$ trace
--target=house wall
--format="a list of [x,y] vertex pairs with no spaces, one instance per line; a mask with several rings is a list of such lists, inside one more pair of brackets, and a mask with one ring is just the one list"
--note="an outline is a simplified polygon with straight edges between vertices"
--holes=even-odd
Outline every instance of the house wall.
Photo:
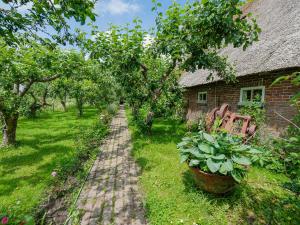
[[[288,122],[280,117],[275,112],[280,114],[289,119],[291,119],[297,112],[296,108],[291,106],[289,101],[294,94],[300,91],[300,88],[293,86],[290,82],[286,81],[280,83],[274,86],[270,86],[277,77],[284,75],[283,73],[273,73],[271,74],[246,76],[238,78],[238,82],[234,84],[226,84],[225,82],[221,81],[209,84],[188,88],[185,95],[187,102],[187,120],[196,120],[201,112],[205,113],[211,111],[213,108],[218,107],[224,103],[228,103],[231,107],[231,111],[237,111],[239,106],[238,105],[240,98],[240,89],[244,87],[265,86],[265,107],[268,125],[276,129],[279,129],[287,126]],[[197,93],[207,91],[207,104],[203,104],[197,103]]]

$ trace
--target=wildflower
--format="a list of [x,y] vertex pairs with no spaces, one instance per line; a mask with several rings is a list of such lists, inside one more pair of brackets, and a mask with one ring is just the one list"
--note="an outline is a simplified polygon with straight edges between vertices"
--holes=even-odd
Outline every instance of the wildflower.
[[6,216],[1,219],[1,224],[7,224],[9,220],[8,217],[7,218]]
[[53,171],[51,174],[52,177],[56,177],[57,176],[57,172]]

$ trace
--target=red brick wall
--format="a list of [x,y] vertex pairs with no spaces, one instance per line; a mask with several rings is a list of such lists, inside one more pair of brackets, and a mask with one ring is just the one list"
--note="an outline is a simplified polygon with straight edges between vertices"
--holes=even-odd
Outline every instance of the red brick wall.
[[[286,126],[287,122],[277,115],[276,116],[275,111],[287,118],[291,119],[297,112],[295,108],[291,106],[289,101],[294,94],[300,91],[299,87],[292,86],[290,82],[286,81],[274,86],[270,86],[275,79],[284,74],[280,73],[275,74],[259,75],[252,75],[238,78],[239,83],[231,84],[226,84],[225,82],[221,81],[209,84],[188,88],[186,94],[188,108],[187,111],[187,119],[196,119],[200,112],[207,112],[220,105],[223,103],[227,103],[231,105],[231,111],[237,111],[240,98],[240,89],[244,87],[265,86],[265,106],[268,125],[274,128],[282,128]],[[207,91],[208,97],[207,104],[203,104],[197,103],[197,93]]]

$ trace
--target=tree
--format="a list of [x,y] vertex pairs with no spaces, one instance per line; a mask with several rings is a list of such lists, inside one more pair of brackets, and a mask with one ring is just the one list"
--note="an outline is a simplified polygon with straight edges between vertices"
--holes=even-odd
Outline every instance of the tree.
[[[42,39],[38,36],[41,32],[45,35],[65,45],[66,41],[74,42],[77,39],[71,34],[67,20],[72,18],[83,25],[88,17],[93,21],[95,20],[95,15],[93,11],[95,0],[78,0],[74,1],[64,0],[41,0],[37,1],[31,0],[2,0],[4,7],[0,9],[0,35],[7,44],[13,44],[17,43],[24,38],[37,38],[43,42],[48,40],[46,39]],[[50,34],[46,32],[50,26],[55,31]],[[20,33],[24,34],[20,37]]]
[[69,52],[63,51],[58,48],[51,49],[33,42],[20,45],[16,48],[1,42],[2,47],[0,50],[0,116],[3,122],[3,134],[2,145],[5,146],[16,143],[16,132],[19,115],[20,105],[21,107],[25,95],[29,93],[32,87],[37,83],[44,83],[52,81],[63,76],[70,76],[73,70],[79,67],[74,59],[76,55],[74,52]]
[[64,112],[67,112],[67,99],[70,93],[70,81],[67,77],[63,77],[63,78],[58,79],[50,83],[49,91],[51,96],[55,99],[56,98],[58,98],[63,108]]
[[[149,33],[142,29],[141,20],[134,20],[134,28],[112,26],[109,32],[104,32],[94,31],[95,41],[90,40],[86,41],[85,47],[90,50],[91,55],[109,68],[123,86],[127,97],[135,113],[139,114],[138,109],[147,104],[147,113],[144,119],[145,125],[150,131],[153,121],[155,108],[160,99],[163,94],[169,91],[172,81],[180,76],[180,71],[193,71],[197,69],[207,69],[212,71],[210,78],[214,74],[228,81],[233,81],[235,77],[235,73],[233,67],[227,62],[227,58],[218,54],[219,49],[223,48],[229,45],[246,48],[258,39],[259,29],[254,19],[250,19],[250,15],[244,15],[241,9],[241,4],[239,0],[208,0],[188,2],[183,6],[175,2],[169,7],[165,14],[158,12],[158,8],[161,4],[153,0],[154,4],[153,10],[157,11],[155,32]],[[145,41],[150,36],[152,41],[146,45]]]
[[116,96],[117,88],[113,79],[109,74],[103,72],[103,68],[100,66],[99,62],[92,59],[85,59],[82,54],[78,58],[77,65],[80,65],[74,72],[73,76],[68,80],[69,90],[70,97],[74,98],[76,102],[76,106],[78,110],[78,115],[79,117],[83,115],[83,106],[85,103],[89,103],[100,108],[105,105],[116,100]]
[[28,99],[23,100],[21,104],[21,108],[20,112],[23,108],[23,113],[21,112],[21,115],[24,115],[31,118],[35,118],[37,116],[37,112],[48,106],[52,106],[47,102],[47,98],[49,94],[49,83],[37,83],[32,86],[32,88],[27,92],[29,93],[23,97]]

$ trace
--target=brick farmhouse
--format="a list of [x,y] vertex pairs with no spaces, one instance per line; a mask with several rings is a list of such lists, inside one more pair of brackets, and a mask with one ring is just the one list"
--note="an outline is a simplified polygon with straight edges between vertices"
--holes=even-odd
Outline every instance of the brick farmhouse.
[[287,81],[283,82],[278,85],[270,86],[276,78],[283,75],[287,75],[300,70],[300,0],[254,0],[247,4],[243,10],[247,13],[251,12],[256,19],[259,26],[262,30],[259,36],[259,41],[255,43],[244,51],[239,48],[227,47],[219,52],[221,55],[228,56],[229,62],[235,67],[238,83],[227,84],[215,75],[213,81],[207,79],[210,71],[202,70],[198,70],[192,73],[185,73],[181,78],[180,83],[185,89],[187,119],[192,120],[196,119],[201,112],[207,112],[219,106],[223,103],[230,103],[232,111],[237,111],[239,107],[253,101],[260,101],[262,106],[265,107],[268,125],[276,129],[285,127],[288,122],[278,115],[281,115],[290,120],[297,112],[296,108],[292,107],[289,100],[295,93],[300,91],[298,87],[293,86]]

